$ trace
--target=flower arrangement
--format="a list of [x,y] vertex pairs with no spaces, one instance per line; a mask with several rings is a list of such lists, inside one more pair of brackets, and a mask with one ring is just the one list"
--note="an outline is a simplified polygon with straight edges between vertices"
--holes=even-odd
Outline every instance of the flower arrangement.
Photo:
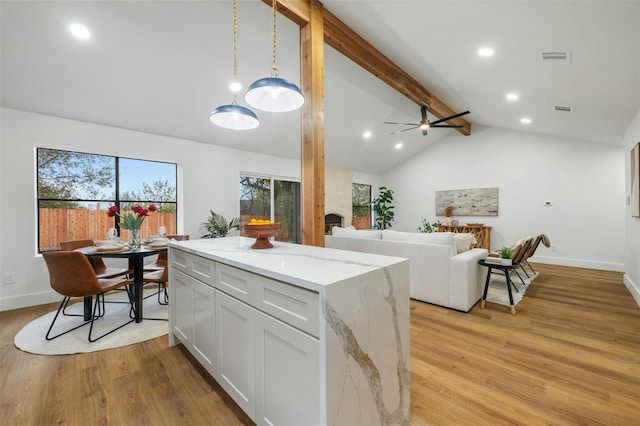
[[150,204],[147,209],[142,207],[143,206],[137,205],[133,206],[132,209],[133,213],[129,213],[122,215],[118,212],[118,206],[112,206],[108,209],[107,214],[109,217],[113,217],[118,216],[123,220],[120,224],[120,228],[129,230],[134,229],[140,229],[144,219],[148,216],[150,212],[154,212],[158,209],[154,204]]

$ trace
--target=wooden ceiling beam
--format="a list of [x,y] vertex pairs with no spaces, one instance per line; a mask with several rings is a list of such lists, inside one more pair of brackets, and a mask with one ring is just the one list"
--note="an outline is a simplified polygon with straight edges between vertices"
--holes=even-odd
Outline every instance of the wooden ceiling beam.
[[[455,114],[461,111],[454,111],[411,76],[335,16],[325,9],[324,14],[324,26],[325,42],[362,67],[420,106],[427,105],[430,113],[441,119]],[[462,125],[464,127],[456,129],[464,135],[471,135],[471,124],[462,117],[446,122],[450,124]]]
[[[429,106],[429,112],[441,119],[458,113],[444,103],[416,80],[330,12],[323,8],[324,34],[324,41],[329,45],[365,69],[420,106],[425,105]],[[277,8],[279,12],[301,26],[309,22],[309,3],[305,0],[277,0]],[[460,125],[464,127],[456,129],[464,135],[471,135],[471,123],[460,117],[447,123]],[[262,0],[267,4],[272,5],[272,0]],[[321,3],[316,0],[308,0],[312,3]]]

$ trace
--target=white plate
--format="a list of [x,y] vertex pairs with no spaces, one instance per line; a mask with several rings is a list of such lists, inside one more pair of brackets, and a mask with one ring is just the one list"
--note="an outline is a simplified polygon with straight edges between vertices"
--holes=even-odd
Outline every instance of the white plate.
[[168,243],[164,242],[166,243],[150,243],[149,246],[155,248],[167,247],[168,245]]

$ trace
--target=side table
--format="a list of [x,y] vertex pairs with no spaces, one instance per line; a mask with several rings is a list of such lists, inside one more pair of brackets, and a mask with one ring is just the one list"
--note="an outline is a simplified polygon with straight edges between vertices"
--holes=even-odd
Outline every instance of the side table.
[[510,271],[518,267],[517,264],[508,265],[504,265],[496,263],[490,262],[486,262],[483,258],[477,262],[482,266],[488,267],[484,291],[481,303],[481,309],[484,309],[486,304],[486,299],[491,275],[493,269],[497,269],[502,271],[505,275],[510,304],[510,308],[511,314],[515,315],[516,313],[515,305],[514,305],[512,293],[512,282],[510,278]]

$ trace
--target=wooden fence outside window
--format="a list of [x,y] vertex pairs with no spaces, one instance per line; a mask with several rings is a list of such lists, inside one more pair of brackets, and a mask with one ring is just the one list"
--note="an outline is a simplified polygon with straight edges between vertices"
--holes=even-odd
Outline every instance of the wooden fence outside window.
[[[60,242],[70,240],[85,239],[102,240],[106,238],[108,229],[115,226],[115,218],[107,216],[106,210],[62,209],[42,208],[39,211],[40,250],[60,249]],[[176,234],[176,213],[166,213],[154,212],[144,219],[141,229],[142,238],[152,235],[157,235],[159,226],[165,226],[167,234]],[[124,242],[128,240],[128,230],[120,229],[120,236]]]

